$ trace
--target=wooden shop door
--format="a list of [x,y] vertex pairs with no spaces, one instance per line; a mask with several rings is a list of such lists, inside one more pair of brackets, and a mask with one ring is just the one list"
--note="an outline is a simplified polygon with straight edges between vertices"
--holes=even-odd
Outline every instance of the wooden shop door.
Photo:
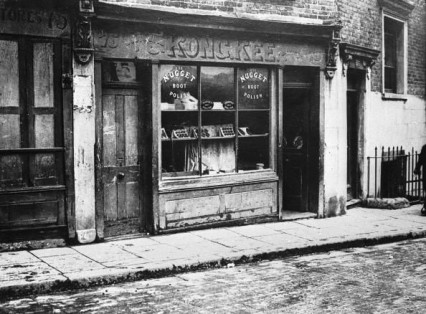
[[102,148],[101,179],[102,195],[104,223],[104,237],[108,237],[141,232],[144,227],[142,208],[142,199],[141,146],[142,114],[141,92],[136,88],[129,88],[115,89],[111,88],[102,90],[102,117],[100,117],[102,125]]

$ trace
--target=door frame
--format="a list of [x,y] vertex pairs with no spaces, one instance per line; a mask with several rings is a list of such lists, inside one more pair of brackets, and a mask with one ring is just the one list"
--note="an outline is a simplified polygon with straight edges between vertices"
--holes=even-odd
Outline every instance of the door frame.
[[[149,183],[151,182],[151,153],[149,137],[150,135],[150,125],[152,125],[151,100],[151,80],[150,63],[142,60],[126,59],[113,59],[119,61],[129,61],[137,63],[143,66],[146,75],[142,76],[142,82],[134,87],[141,90],[141,96],[137,98],[141,104],[144,104],[138,113],[141,121],[143,120],[142,126],[137,130],[141,133],[138,141],[141,149],[140,172],[141,172],[140,181],[142,189],[140,193],[141,210],[140,217],[140,227],[143,232],[152,230],[152,206],[150,200],[152,197]],[[102,74],[103,58],[95,60],[94,78],[95,86],[95,99],[96,133],[95,156],[95,216],[96,232],[98,240],[104,239],[105,217],[104,208],[102,174],[103,126],[102,120],[103,114],[103,81]]]
[[[71,40],[67,37],[50,37],[46,35],[40,36],[17,34],[0,34],[0,39],[17,43],[18,51],[17,55],[19,80],[19,107],[4,107],[6,112],[10,108],[19,110],[20,121],[25,128],[19,127],[20,133],[20,143],[24,145],[16,149],[16,153],[25,157],[28,161],[25,165],[24,176],[28,176],[34,170],[28,170],[34,164],[29,156],[33,156],[37,153],[49,153],[53,151],[55,162],[55,169],[59,182],[54,185],[50,184],[46,185],[26,187],[20,187],[2,190],[1,196],[9,199],[7,203],[17,206],[38,203],[38,204],[47,203],[46,199],[35,195],[39,194],[58,193],[56,201],[59,205],[56,224],[51,222],[45,224],[23,225],[12,226],[1,230],[0,235],[4,242],[17,241],[36,241],[49,238],[64,238],[68,240],[75,237],[74,211],[73,160],[72,117],[72,87],[66,79],[71,72]],[[34,43],[49,43],[53,45],[52,50],[56,57],[53,61],[53,107],[33,107],[34,95],[32,84],[35,79],[31,69],[34,61]],[[50,114],[54,116],[53,124],[54,142],[53,147],[30,147],[29,143],[35,143],[34,123],[35,110],[38,110],[40,115],[45,114]]]
[[[323,78],[323,74],[319,67],[293,66],[291,68],[302,68],[311,70],[312,80],[310,84],[298,83],[294,83],[294,87],[309,87],[311,94],[310,100],[311,102],[308,114],[309,118],[309,146],[307,166],[307,207],[309,212],[318,214],[322,212],[321,197],[323,193],[321,186],[323,182],[323,149],[321,145],[323,136],[323,119],[324,114],[323,97],[321,79]],[[283,211],[286,210],[284,202],[284,138],[283,134],[284,128],[284,91],[285,85],[290,86],[284,80],[284,67],[278,67],[278,78],[277,98],[278,104],[277,108],[278,112],[277,119],[278,117],[278,150],[277,167],[279,178],[278,200],[279,208],[279,219],[281,220],[283,216]],[[310,109],[315,106],[315,110]]]
[[[353,92],[357,94],[356,109],[357,116],[356,137],[356,149],[357,153],[353,154],[356,167],[355,175],[357,176],[356,181],[356,192],[353,196],[353,199],[364,197],[363,182],[363,178],[365,143],[365,111],[367,79],[367,70],[349,67],[347,71],[347,79],[348,83],[351,75],[356,81],[355,88],[351,88],[347,83],[346,106],[348,106],[348,92]],[[348,164],[347,166],[347,171],[350,171]],[[347,133],[349,132],[349,128],[347,128]]]

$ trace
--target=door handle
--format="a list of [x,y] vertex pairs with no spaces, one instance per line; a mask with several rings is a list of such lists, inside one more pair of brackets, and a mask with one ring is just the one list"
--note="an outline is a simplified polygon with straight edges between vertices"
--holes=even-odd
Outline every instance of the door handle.
[[122,180],[125,176],[126,175],[122,172],[119,172],[116,177],[118,178],[116,179]]

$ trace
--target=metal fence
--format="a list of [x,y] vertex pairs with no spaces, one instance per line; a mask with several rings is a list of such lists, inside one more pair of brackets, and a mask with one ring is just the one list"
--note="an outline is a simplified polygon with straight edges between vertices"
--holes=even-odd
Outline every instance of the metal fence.
[[419,153],[412,148],[411,151],[406,152],[402,147],[381,148],[381,153],[376,146],[374,157],[367,157],[368,176],[367,183],[367,197],[383,198],[406,197],[412,204],[425,198],[425,194],[422,183],[423,168],[420,175],[414,175],[414,169],[419,157]]

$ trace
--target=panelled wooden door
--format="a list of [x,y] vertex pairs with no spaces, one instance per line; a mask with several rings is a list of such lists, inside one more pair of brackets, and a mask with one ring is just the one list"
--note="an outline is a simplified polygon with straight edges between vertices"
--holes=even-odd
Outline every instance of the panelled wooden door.
[[60,40],[26,38],[0,38],[0,232],[14,229],[51,228],[65,227],[66,221],[65,213],[64,152],[61,80],[62,46]]
[[101,173],[102,196],[104,212],[104,236],[108,237],[140,232],[143,231],[144,225],[142,211],[142,200],[141,147],[141,133],[143,120],[141,116],[141,97],[140,92],[137,88],[115,89],[110,88],[102,90],[102,168]]

